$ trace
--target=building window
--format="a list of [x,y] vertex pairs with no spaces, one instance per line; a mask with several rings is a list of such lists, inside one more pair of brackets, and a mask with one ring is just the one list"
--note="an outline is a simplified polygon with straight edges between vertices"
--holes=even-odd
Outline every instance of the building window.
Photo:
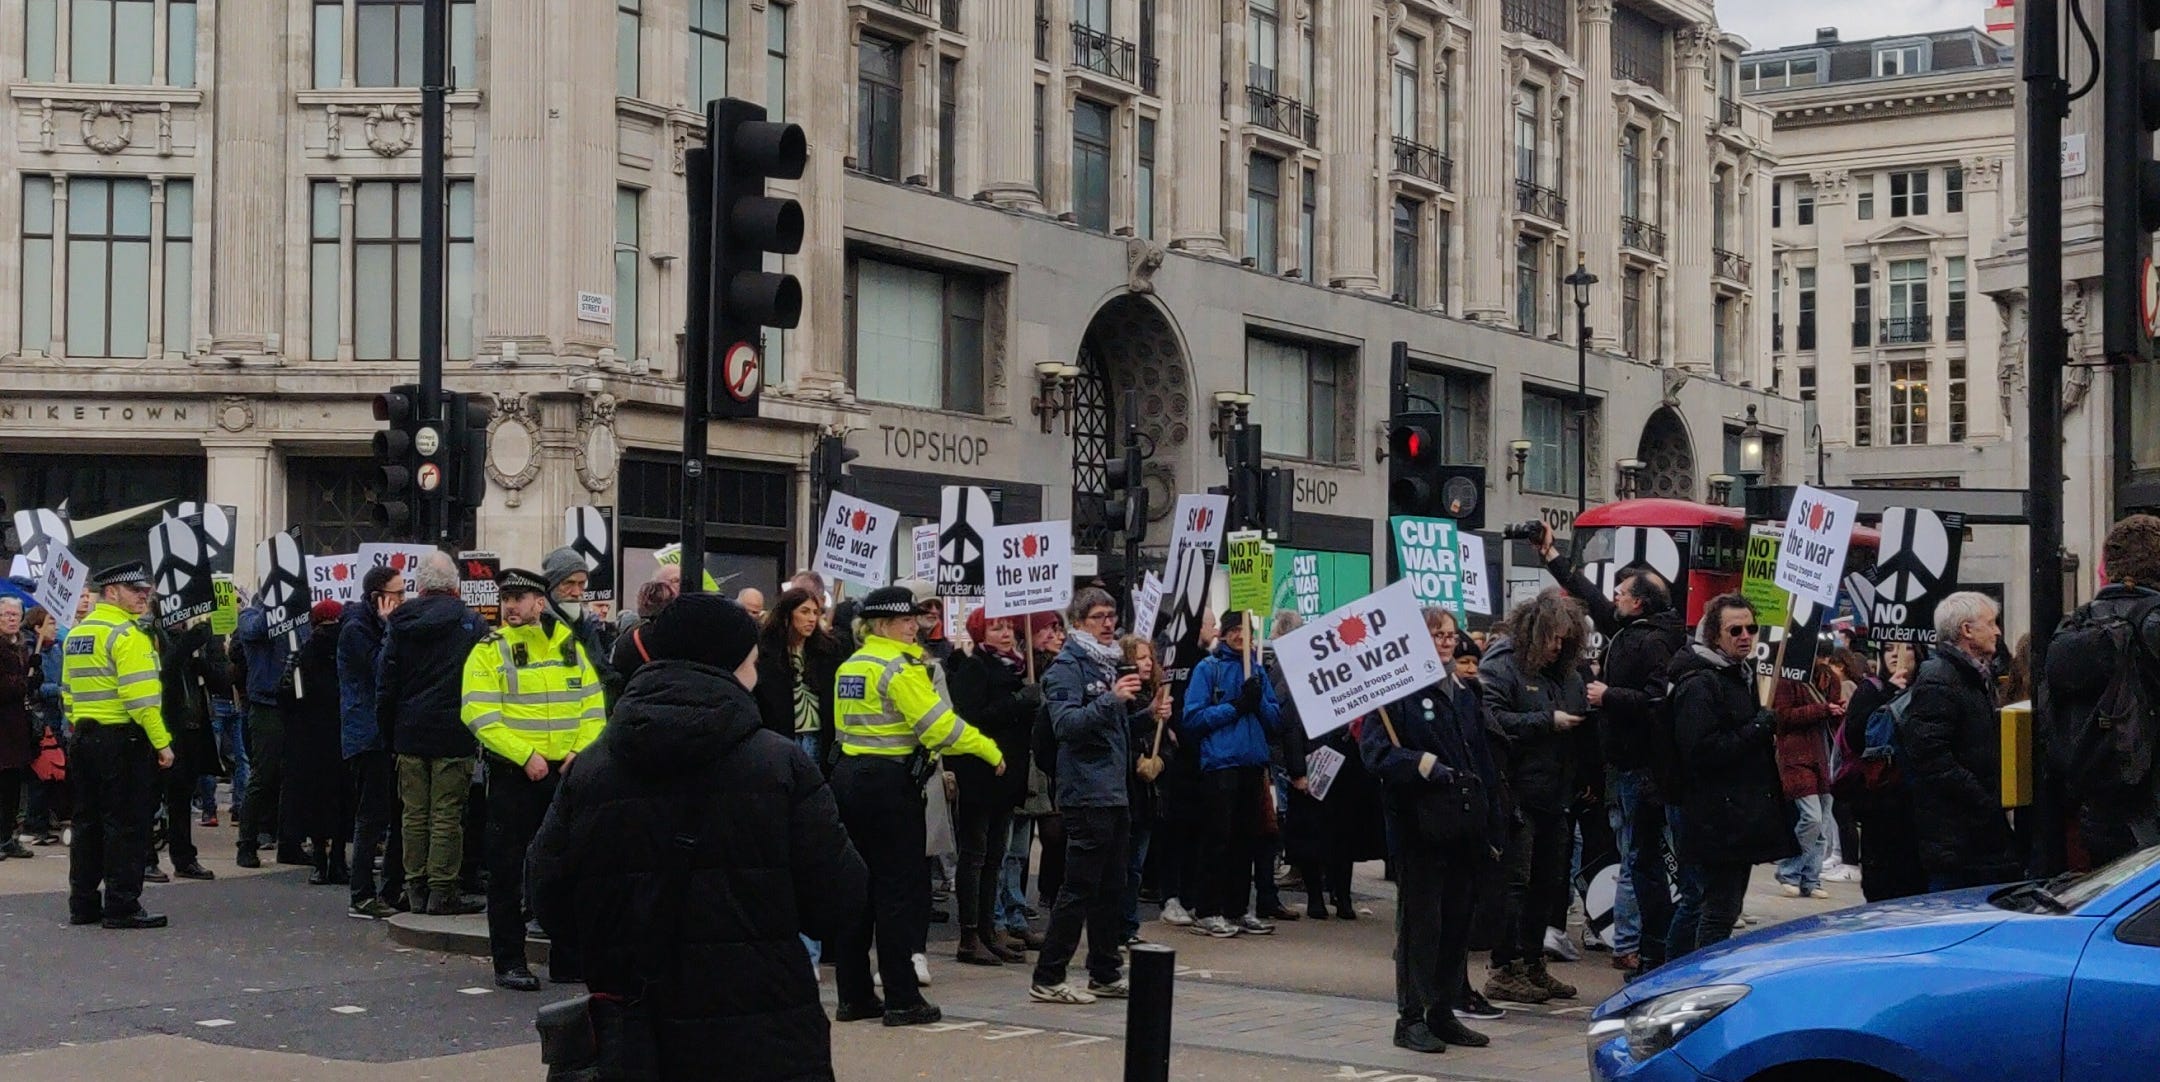
[[1771,224],[1774,229],[1782,226],[1782,211],[1784,183],[1781,181],[1773,183],[1771,195]]
[[[417,361],[420,351],[421,195],[418,181],[374,181],[351,183],[351,265],[344,265],[340,242],[346,235],[338,181],[317,181],[312,186],[314,297],[311,338],[317,360],[335,358],[344,342],[351,341],[353,358],[363,361]],[[473,184],[467,179],[449,183],[447,214],[446,357],[467,360],[472,356],[472,319],[474,228]],[[340,307],[350,297],[350,334],[344,333]]]
[[[858,168],[871,175],[894,181],[900,179],[902,89],[902,55],[905,48],[901,43],[872,35],[864,35],[858,50],[858,95],[856,152]],[[700,0],[718,4],[722,0]]]
[[1889,307],[1889,328],[1885,340],[1889,342],[1928,342],[1928,265],[1925,259],[1893,260],[1888,267]]
[[1964,213],[1965,182],[1964,169],[1958,165],[1945,168],[1944,181],[1944,203],[1946,213]]
[[1961,356],[1954,356],[1948,359],[1948,402],[1949,406],[1948,439],[1951,444],[1961,444],[1968,436],[1967,397],[1967,360]]
[[[62,289],[66,353],[80,357],[149,357],[153,336],[175,352],[187,352],[190,335],[193,207],[191,182],[182,179],[164,183],[165,217],[162,233],[154,233],[152,182],[146,179],[78,177],[67,180],[66,253],[67,273],[64,285],[55,284],[56,181],[49,177],[27,174],[23,179],[23,283],[21,292],[23,348],[51,349],[54,289]],[[152,263],[161,269],[164,279],[160,298],[163,318],[153,335]]]
[[1800,352],[1815,350],[1816,322],[1816,269],[1812,267],[1797,268],[1797,296],[1798,304],[1796,330],[1796,347]]
[[1282,161],[1269,155],[1255,154],[1250,157],[1248,169],[1248,192],[1246,208],[1246,252],[1259,270],[1272,274],[1279,272],[1279,209]]
[[617,0],[616,39],[617,92],[620,97],[639,98],[641,89],[641,0]]
[[1967,291],[1966,276],[1966,259],[1962,255],[1947,258],[1946,265],[1947,300],[1945,341],[1964,341],[1966,336]]
[[[321,89],[346,85],[419,87],[422,77],[423,0],[315,0],[314,19],[315,85]],[[452,85],[469,87],[478,85],[474,0],[451,0],[449,62]],[[353,71],[344,70],[345,42],[349,35],[353,42]]]
[[689,0],[689,13],[687,53],[688,100],[701,111],[707,101],[727,96],[727,74],[729,19],[729,0]]
[[1853,442],[1856,447],[1872,446],[1873,441],[1872,423],[1873,419],[1872,400],[1872,366],[1866,363],[1856,363],[1853,369],[1853,397],[1854,423]]
[[788,96],[790,33],[789,23],[793,7],[789,4],[774,2],[767,8],[767,38],[766,47],[767,61],[765,93],[769,119],[776,121],[783,120],[788,116]]
[[1317,170],[1308,168],[1301,171],[1299,242],[1300,271],[1307,281],[1318,281],[1320,276],[1317,261]]
[[1394,204],[1393,221],[1393,278],[1394,300],[1415,306],[1422,303],[1419,278],[1419,264],[1422,254],[1421,221],[1425,205],[1410,199],[1397,199]]
[[1926,170],[1893,172],[1889,174],[1890,195],[1889,210],[1890,217],[1925,216],[1928,212],[1928,186],[1929,176]]
[[25,175],[22,181],[22,254],[23,280],[20,294],[21,346],[24,350],[50,350],[51,320],[54,285],[54,180],[49,176]]
[[1338,370],[1343,364],[1337,352],[1321,347],[1257,336],[1248,336],[1246,388],[1256,397],[1252,418],[1262,425],[1264,454],[1324,462],[1338,461],[1338,388],[1348,385]]
[[1534,85],[1526,84],[1518,87],[1514,134],[1515,180],[1535,184],[1538,178],[1538,134],[1539,130],[1538,91]]
[[1880,77],[1895,76],[1924,73],[1926,69],[1923,46],[1916,44],[1878,47],[1875,53],[1875,76]]
[[[1642,212],[1643,178],[1642,170],[1644,132],[1640,127],[1630,126],[1625,129],[1621,146],[1622,215],[1640,221],[1644,216]],[[1773,201],[1773,225],[1777,211],[1777,203]]]
[[1412,409],[1438,412],[1443,418],[1438,436],[1441,461],[1451,464],[1473,464],[1485,461],[1483,450],[1484,379],[1476,376],[1414,365],[1408,369],[1406,381]]
[[1644,273],[1641,269],[1629,268],[1623,273],[1621,307],[1622,349],[1628,356],[1639,359],[1643,356],[1641,345],[1641,331]]
[[1816,56],[1751,61],[1741,66],[1740,77],[1742,88],[1748,90],[1767,90],[1814,85],[1820,81],[1821,59]]
[[[62,81],[85,84],[194,86],[195,75],[197,11],[194,0],[28,0],[24,16],[26,77],[33,82]],[[163,22],[167,41],[161,76],[155,44],[156,27]],[[67,5],[68,27],[63,41],[60,17],[62,4]],[[67,61],[64,77],[59,60],[65,55]]]
[[1572,496],[1577,494],[1577,461],[1582,448],[1580,419],[1570,398],[1526,390],[1523,399],[1524,437],[1530,441],[1531,449],[1525,464],[1524,488],[1529,491],[1549,495]]
[[1156,234],[1155,208],[1157,120],[1143,116],[1136,124],[1136,229],[1141,237],[1153,240]]
[[1435,230],[1436,248],[1436,274],[1433,307],[1443,312],[1449,309],[1452,278],[1452,214],[1448,211],[1440,210],[1436,212]]
[[1419,100],[1418,63],[1419,42],[1413,36],[1398,34],[1395,39],[1395,54],[1392,67],[1392,125],[1394,138],[1414,143],[1423,142],[1419,138],[1420,104]]
[[853,325],[853,381],[859,396],[868,400],[971,413],[982,411],[985,340],[985,283],[977,277],[860,258],[851,266],[846,307]]
[[1858,220],[1872,220],[1874,216],[1874,196],[1871,177],[1856,177],[1854,182],[1857,190],[1856,199],[1856,216]]
[[1259,88],[1271,94],[1279,92],[1279,14],[1276,0],[1248,0],[1247,12],[1248,85]]
[[1890,390],[1889,445],[1925,445],[1928,441],[1927,426],[1927,396],[1928,362],[1924,360],[1896,361],[1889,365]]
[[1815,220],[1815,195],[1809,183],[1795,181],[1795,215],[1797,224],[1801,226],[1812,226]]
[[1872,295],[1871,268],[1867,263],[1852,264],[1853,287],[1852,300],[1854,319],[1852,331],[1852,344],[1856,347],[1867,347],[1872,341]]
[[627,360],[639,356],[641,198],[641,190],[626,187],[617,189],[614,253],[614,312],[615,348],[619,359]]
[[1106,233],[1110,230],[1111,202],[1111,135],[1112,117],[1110,107],[1081,99],[1075,103],[1073,117],[1072,201],[1078,223],[1084,228]]
[[1033,131],[1032,135],[1034,180],[1038,194],[1046,193],[1047,152],[1046,147],[1046,88],[1042,83],[1035,83],[1032,92],[1033,96],[1032,103]]
[[956,58],[940,58],[938,132],[938,190],[945,195],[954,195],[957,191],[959,62]]
[[1730,342],[1731,302],[1729,298],[1719,297],[1714,301],[1713,320],[1713,355],[1714,369],[1722,376],[1730,376],[1727,364],[1733,353]]
[[1533,236],[1523,235],[1518,237],[1517,253],[1515,314],[1518,328],[1527,333],[1535,333],[1538,326],[1538,305],[1540,262],[1539,242]]
[[1713,234],[1713,246],[1717,248],[1728,248],[1727,229],[1729,214],[1727,205],[1728,175],[1727,170],[1719,169],[1713,175],[1711,190],[1711,202]]
[[1454,51],[1443,51],[1439,68],[1442,73],[1437,85],[1436,107],[1437,111],[1436,146],[1443,156],[1451,154],[1451,131],[1453,115],[1452,103],[1453,99],[1451,81],[1455,74],[1458,57]]
[[1611,40],[1611,61],[1613,77],[1618,80],[1636,82],[1663,93],[1667,92],[1667,30],[1661,22],[1630,8],[1615,6],[1612,15]]

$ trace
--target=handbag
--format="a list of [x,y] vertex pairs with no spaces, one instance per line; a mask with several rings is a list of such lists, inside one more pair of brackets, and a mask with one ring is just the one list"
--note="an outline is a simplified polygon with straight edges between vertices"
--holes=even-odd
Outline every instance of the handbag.
[[[1430,844],[1443,848],[1463,848],[1484,842],[1484,810],[1486,802],[1481,781],[1473,772],[1456,770],[1445,780],[1427,779],[1426,784],[1413,787],[1405,797],[1418,834]],[[1389,714],[1383,706],[1379,715],[1391,743],[1399,748],[1401,744]]]
[[652,990],[663,982],[658,974],[666,972],[666,984],[674,984],[679,973],[681,951],[675,946],[681,924],[681,906],[687,894],[691,859],[700,841],[694,830],[702,820],[705,792],[689,784],[681,789],[670,860],[648,937],[634,954],[645,987],[636,998],[592,992],[542,1007],[535,1017],[549,1082],[660,1082],[657,1021],[652,1012]]

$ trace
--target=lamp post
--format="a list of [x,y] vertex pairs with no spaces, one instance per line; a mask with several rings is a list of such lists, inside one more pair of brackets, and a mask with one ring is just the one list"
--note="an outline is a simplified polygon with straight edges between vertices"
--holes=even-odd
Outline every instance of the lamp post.
[[1571,288],[1577,316],[1578,383],[1576,405],[1576,415],[1578,426],[1577,513],[1578,518],[1587,510],[1588,440],[1587,355],[1589,288],[1600,280],[1588,271],[1582,261],[1578,259],[1578,266],[1563,281]]
[[1816,486],[1820,488],[1826,485],[1825,465],[1827,456],[1827,451],[1823,441],[1823,433],[1822,426],[1818,423],[1811,427],[1810,437],[1815,446],[1816,456]]
[[1764,470],[1764,437],[1758,420],[1756,406],[1751,404],[1746,407],[1745,421],[1740,434],[1737,472],[1741,480],[1741,490],[1743,494],[1743,506],[1747,504],[1746,494],[1760,483]]

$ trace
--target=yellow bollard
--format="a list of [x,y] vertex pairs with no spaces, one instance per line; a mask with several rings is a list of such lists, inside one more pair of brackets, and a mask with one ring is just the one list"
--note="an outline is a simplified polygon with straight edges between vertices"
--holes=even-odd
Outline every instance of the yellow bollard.
[[2033,714],[2030,700],[2001,707],[2000,711],[2001,727],[2001,769],[2000,788],[2002,805],[2005,809],[2027,807],[2033,803]]

